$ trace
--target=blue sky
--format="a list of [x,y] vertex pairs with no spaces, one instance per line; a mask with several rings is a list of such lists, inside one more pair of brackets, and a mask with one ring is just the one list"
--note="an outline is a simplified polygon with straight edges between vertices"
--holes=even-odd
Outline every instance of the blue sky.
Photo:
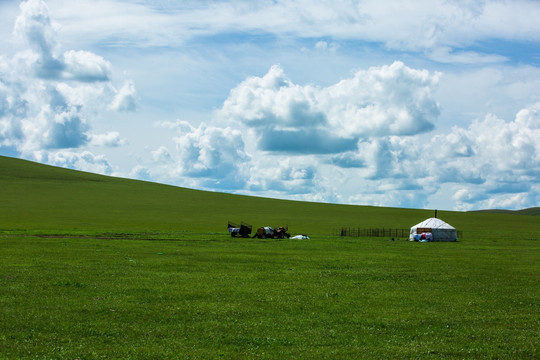
[[0,154],[86,171],[208,190],[269,197],[350,204],[457,210],[492,208],[518,209],[540,205],[540,23],[540,4],[536,1],[257,1],[85,1],[0,1]]

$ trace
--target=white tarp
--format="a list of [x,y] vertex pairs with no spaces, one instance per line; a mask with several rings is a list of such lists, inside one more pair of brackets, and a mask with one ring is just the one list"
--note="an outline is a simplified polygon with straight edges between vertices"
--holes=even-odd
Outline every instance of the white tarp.
[[420,223],[413,226],[410,230],[410,236],[409,240],[412,241],[417,240],[417,238],[423,234],[431,233],[432,237],[432,241],[457,241],[457,236],[456,229],[452,226],[445,222],[437,218],[429,218]]

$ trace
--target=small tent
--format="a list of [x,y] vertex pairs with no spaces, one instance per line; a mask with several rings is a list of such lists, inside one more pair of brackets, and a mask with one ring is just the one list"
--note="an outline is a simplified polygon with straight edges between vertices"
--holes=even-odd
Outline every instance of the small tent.
[[457,241],[457,234],[456,229],[447,223],[435,217],[427,219],[422,222],[411,227],[409,241],[421,240],[422,239],[426,241]]

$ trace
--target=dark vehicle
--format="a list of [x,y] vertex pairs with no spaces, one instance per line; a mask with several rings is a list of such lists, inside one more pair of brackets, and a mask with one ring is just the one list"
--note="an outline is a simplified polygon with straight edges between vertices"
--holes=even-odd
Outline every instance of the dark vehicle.
[[228,224],[228,230],[230,233],[232,237],[241,237],[248,238],[252,231],[252,225],[243,222],[242,221],[240,227],[236,224],[229,221]]

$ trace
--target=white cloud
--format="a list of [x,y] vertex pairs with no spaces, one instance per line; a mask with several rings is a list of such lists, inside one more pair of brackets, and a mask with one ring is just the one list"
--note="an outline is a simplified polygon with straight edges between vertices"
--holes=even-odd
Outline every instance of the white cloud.
[[362,168],[366,166],[364,158],[357,152],[349,151],[350,152],[345,152],[335,155],[331,157],[327,160],[328,163],[342,168]]
[[439,107],[433,96],[433,91],[438,82],[439,73],[431,74],[426,70],[417,70],[408,67],[401,62],[395,62],[389,66],[373,67],[365,71],[357,71],[353,78],[343,80],[336,84],[325,89],[321,98],[321,102],[327,111],[329,122],[332,126],[342,136],[411,135],[431,131],[434,127],[434,123],[439,114]]
[[136,90],[134,85],[132,81],[126,81],[122,86],[116,93],[109,107],[111,110],[120,111],[134,111],[137,105],[136,94]]
[[188,186],[207,189],[232,190],[244,188],[249,175],[251,157],[246,153],[242,133],[229,127],[221,128],[202,123],[196,127],[185,121],[162,121],[155,125],[171,130],[175,150],[169,150],[166,146],[161,146],[150,152],[153,166],[146,173],[162,182],[184,186]]
[[85,120],[81,119],[76,109],[70,108],[65,111],[52,113],[49,107],[45,107],[38,116],[45,126],[45,130],[41,136],[41,146],[52,149],[69,148],[76,148],[86,144],[88,141],[88,136],[86,133],[88,126]]
[[540,8],[537,1],[531,0],[521,0],[512,2],[500,1],[489,1],[485,2],[481,12],[474,24],[470,24],[471,28],[475,26],[478,32],[483,32],[486,37],[498,37],[508,39],[519,39],[523,41],[534,41],[538,40],[538,34],[540,30],[540,25],[537,20],[540,13]]
[[[462,133],[472,144],[472,151],[475,155],[468,158],[466,168],[473,166],[478,169],[493,172],[495,176],[510,172],[517,176],[540,172],[540,144],[538,140],[540,133],[540,128],[537,124],[540,122],[539,103],[519,112],[514,120],[507,122],[492,115],[488,115],[484,118],[475,121]],[[464,160],[462,165],[466,165]]]
[[[59,44],[56,39],[59,26],[51,20],[48,6],[42,0],[29,0],[20,4],[20,14],[15,21],[14,34],[18,39],[22,40],[21,45],[11,57],[4,55],[0,57],[0,148],[2,152],[32,158],[37,154],[42,158],[47,159],[43,152],[51,151],[51,158],[57,158],[63,154],[70,154],[70,159],[74,158],[74,153],[61,153],[57,149],[77,149],[88,145],[112,147],[122,145],[125,141],[116,130],[101,134],[90,134],[92,123],[97,116],[104,111],[103,103],[114,97],[117,110],[134,109],[133,97],[135,92],[133,82],[127,81],[120,91],[116,91],[110,80],[112,75],[111,64],[102,57],[91,52],[70,50],[61,53]],[[90,167],[90,161],[75,160],[66,161],[67,165]],[[88,152],[80,159],[88,159]],[[98,167],[100,172],[106,171]]]
[[256,164],[252,167],[248,190],[258,192],[264,191],[282,195],[300,195],[311,194],[316,184],[315,180],[317,171],[315,167],[311,165],[312,161],[306,158],[294,159],[278,157],[271,157],[263,160]]
[[48,7],[43,0],[29,0],[20,4],[21,14],[15,22],[14,34],[19,38],[29,44],[34,53],[27,53],[24,57],[38,77],[45,79],[56,79],[73,80],[86,82],[109,81],[111,73],[111,64],[100,56],[88,51],[81,51],[69,50],[61,54],[59,45],[56,40],[56,31],[59,26],[51,21]]
[[[414,177],[426,180],[432,189],[435,184],[454,183],[458,187],[453,197],[456,202],[456,209],[467,209],[475,207],[506,207],[513,202],[512,208],[537,205],[537,194],[534,190],[540,173],[540,144],[537,140],[540,136],[540,102],[518,112],[514,120],[505,121],[492,115],[488,115],[475,121],[466,128],[453,127],[449,134],[439,134],[430,139],[415,138],[421,145],[419,151],[407,155],[405,163]],[[391,169],[390,173],[395,173],[399,166],[400,161],[391,157],[386,157],[386,168]],[[397,147],[391,147],[389,153],[394,154],[398,151],[408,151],[412,148],[403,144]]]
[[112,172],[112,168],[103,155],[96,155],[88,151],[79,152],[65,151],[57,151],[51,152],[37,151],[34,156],[38,161],[52,165],[62,167],[106,175],[110,175]]
[[[540,176],[540,147],[535,141],[540,135],[540,103],[519,111],[514,120],[508,122],[489,114],[465,127],[454,126],[447,131],[425,132],[430,126],[424,119],[434,119],[439,110],[431,92],[439,75],[409,68],[399,62],[391,65],[356,72],[353,77],[326,88],[295,85],[277,65],[264,76],[249,78],[231,91],[218,116],[234,122],[239,130],[235,136],[243,142],[236,146],[217,146],[226,138],[232,138],[229,128],[221,129],[203,125],[197,128],[186,122],[164,122],[160,125],[177,131],[182,135],[176,138],[181,177],[214,179],[228,176],[218,159],[224,159],[230,168],[250,168],[249,173],[241,172],[242,181],[236,183],[249,193],[305,200],[329,201],[336,200],[354,203],[388,206],[422,207],[448,183],[457,194],[447,194],[449,201],[453,199],[456,209],[468,209],[479,205],[500,206],[534,206],[534,197],[520,196],[534,190],[533,182]],[[392,122],[376,120],[388,115],[376,116],[369,130],[364,130],[361,122],[356,123],[354,117],[344,118],[350,122],[331,122],[332,116],[337,117],[339,105],[365,106],[371,102],[379,102],[380,109],[404,108],[403,112],[414,113],[419,125],[398,122],[392,129]],[[332,151],[322,151],[322,133],[331,139],[345,140],[337,135],[356,134],[349,147],[328,146]],[[245,154],[244,145],[254,141],[258,143],[249,157],[234,154]],[[161,148],[155,155],[161,159],[167,152]],[[255,134],[265,131],[275,137]],[[387,131],[373,130],[377,125]]]
[[339,45],[337,43],[333,42],[329,42],[321,40],[316,42],[314,47],[316,50],[326,52],[326,51],[335,52],[339,47]]
[[506,56],[499,55],[493,54],[484,54],[472,51],[453,51],[451,47],[445,46],[434,48],[434,49],[428,52],[428,56],[433,60],[443,63],[451,63],[474,64],[482,64],[499,63],[503,63],[509,60]]
[[325,88],[297,85],[287,78],[280,66],[273,66],[264,77],[252,77],[245,80],[232,90],[221,110],[221,116],[240,122],[249,127],[255,128],[259,139],[259,146],[262,150],[295,153],[337,153],[353,150],[358,139],[362,137],[394,135],[412,135],[432,130],[439,111],[438,105],[433,98],[433,87],[437,84],[438,74],[431,75],[428,71],[411,69],[400,62],[396,62],[389,66],[374,67],[366,71],[357,71],[352,78],[343,80],[332,86]]
[[39,77],[46,78],[55,78],[59,77],[65,65],[57,58],[56,54],[58,46],[55,39],[55,35],[58,25],[53,23],[50,17],[48,8],[44,1],[38,0],[29,0],[20,4],[21,13],[16,20],[14,30],[14,34],[19,38],[28,43],[36,55],[34,65],[33,63],[34,70]]
[[65,97],[54,88],[38,81],[27,88],[25,93],[10,95],[16,97],[20,97],[17,101],[23,104],[29,104],[21,113],[13,112],[9,113],[2,117],[2,121],[11,132],[16,131],[18,136],[11,138],[12,146],[22,153],[28,153],[36,150],[45,149],[75,148],[86,144],[88,140],[87,131],[89,127],[79,108],[68,103]]
[[410,136],[406,137],[392,136],[366,139],[360,142],[357,152],[347,152],[329,157],[327,163],[331,170],[318,168],[313,175],[312,192],[319,178],[329,176],[339,185],[342,194],[352,194],[344,201],[352,203],[388,206],[421,207],[427,205],[431,197],[448,184],[451,190],[446,195],[449,201],[453,201],[455,210],[468,210],[476,208],[519,208],[537,206],[539,196],[537,183],[540,176],[540,144],[537,140],[540,136],[540,102],[521,110],[512,121],[505,121],[492,115],[476,120],[466,128],[454,127],[447,133]]
[[111,64],[102,57],[93,53],[86,51],[78,51],[70,50],[63,53],[64,73],[64,77],[75,80],[88,82],[101,81],[107,81],[110,79],[111,71]]
[[164,146],[160,146],[159,148],[151,152],[152,157],[153,161],[157,162],[158,163],[168,163],[172,161],[173,160],[171,155],[168,149]]
[[90,135],[90,141],[91,145],[95,146],[116,147],[123,145],[126,141],[125,139],[121,138],[120,133],[116,131],[112,131],[107,133],[101,134],[94,134]]
[[5,81],[7,73],[3,65],[7,63],[0,57],[0,148],[10,149],[10,152],[15,151],[16,145],[24,136],[21,119],[25,117],[28,110],[28,102],[19,94],[17,90],[13,91],[11,88],[12,83],[9,81]]
[[[50,92],[53,92],[57,93],[56,98],[62,97],[62,102],[67,106],[73,107],[83,111],[83,108],[88,108],[88,110],[97,108],[97,105],[101,103],[102,100],[108,96],[107,88],[101,84],[69,84],[65,82],[41,82],[45,86],[51,88]],[[41,99],[45,98],[45,94],[41,94]],[[54,85],[54,91],[52,88]]]
[[[75,6],[67,7],[60,1],[50,0],[63,23],[74,34],[87,34],[90,26],[95,27],[95,31],[87,35],[93,43],[103,39],[113,46],[176,46],[199,37],[209,37],[222,33],[242,33],[273,34],[278,37],[327,38],[383,43],[387,48],[420,51],[447,47],[462,49],[472,44],[496,38],[523,41],[536,41],[540,32],[540,26],[537,20],[540,16],[540,8],[535,0],[471,2],[467,1],[421,0],[412,4],[397,0],[381,2],[377,0],[357,1],[297,1],[285,0],[266,2],[240,1],[203,2],[155,3],[98,1],[90,3],[78,1]],[[467,61],[486,61],[485,57],[480,54],[474,56],[470,53]],[[319,48],[330,43],[326,40],[321,40]],[[464,61],[463,56],[457,56],[455,60]]]
[[137,180],[151,181],[153,178],[151,174],[150,173],[148,168],[141,165],[137,165],[130,171],[129,176],[130,178],[139,179]]
[[347,202],[354,204],[364,205],[368,204],[374,206],[391,206],[411,208],[421,208],[426,206],[431,193],[424,190],[420,190],[415,187],[407,188],[393,188],[382,190],[386,184],[386,182],[377,181],[379,182],[370,182],[363,184],[364,188],[356,194],[349,197]]
[[223,179],[241,173],[244,162],[248,161],[249,157],[244,151],[244,143],[240,131],[229,128],[218,128],[202,124],[196,128],[185,122],[184,126],[187,131],[183,131],[174,138],[176,144],[176,148],[183,174],[194,177],[204,177],[216,179]]

